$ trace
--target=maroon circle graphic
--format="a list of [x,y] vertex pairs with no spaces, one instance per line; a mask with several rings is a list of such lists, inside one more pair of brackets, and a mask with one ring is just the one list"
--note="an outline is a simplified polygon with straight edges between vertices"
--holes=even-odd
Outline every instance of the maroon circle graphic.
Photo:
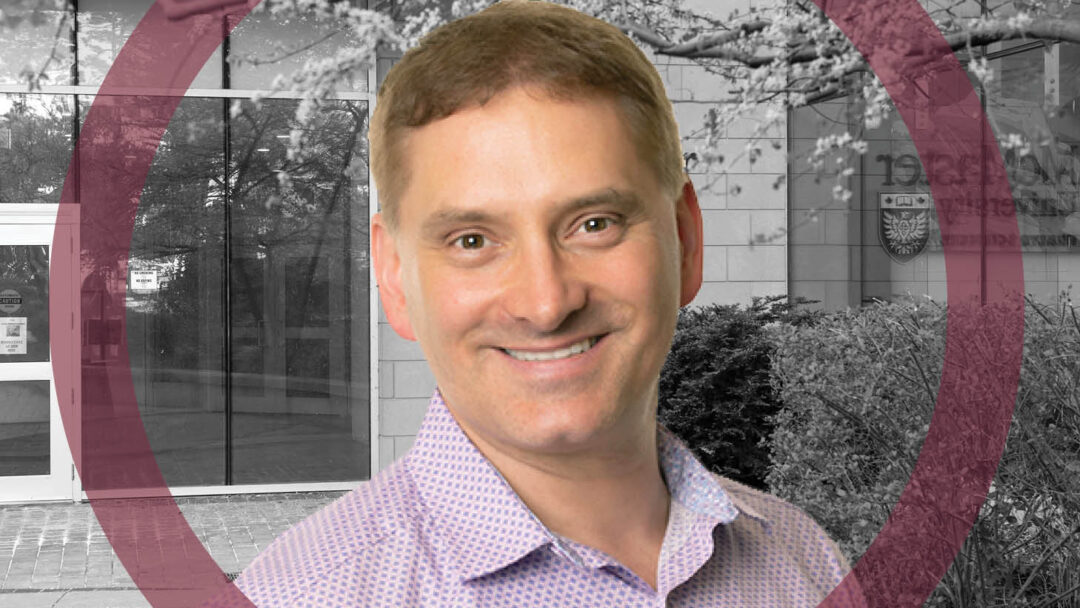
[[[885,525],[852,572],[821,606],[881,606],[920,606],[938,584],[966,538],[985,499],[1003,451],[1018,387],[1023,341],[1023,276],[1018,225],[1003,161],[987,119],[964,70],[925,10],[914,0],[861,1],[857,0],[815,0],[816,4],[837,24],[867,61],[885,87],[908,128],[920,158],[982,158],[980,188],[970,188],[940,163],[925,163],[944,244],[948,300],[946,351],[935,411],[912,475]],[[961,245],[970,234],[985,238],[985,252],[968,250]],[[998,215],[985,214],[989,201],[1003,201]],[[949,92],[928,97],[922,91]]]
[[[949,308],[945,363],[934,417],[912,476],[883,529],[853,571],[821,606],[918,606],[929,596],[954,558],[974,522],[1001,457],[1018,385],[1023,335],[1023,279],[1016,213],[982,215],[985,201],[1011,201],[1011,192],[992,131],[962,67],[925,11],[915,0],[884,0],[870,4],[856,0],[814,0],[854,44],[886,86],[922,158],[937,156],[984,158],[981,189],[966,188],[935,163],[925,163],[945,245]],[[86,492],[105,534],[136,584],[155,607],[192,606],[214,597],[226,606],[253,606],[226,578],[191,529],[166,486],[142,424],[132,382],[124,324],[125,284],[109,277],[126,277],[130,242],[142,188],[162,136],[186,89],[228,32],[229,27],[196,28],[186,21],[170,21],[156,3],[141,21],[117,57],[85,119],[63,189],[60,212],[80,211],[80,263],[69,267],[56,260],[50,277],[52,293],[60,293],[78,279],[84,301],[94,301],[101,319],[118,319],[118,357],[101,363],[81,359],[76,337],[55,331],[51,337],[56,394],[82,400],[81,417],[62,407],[65,430]],[[951,237],[974,234],[990,236],[987,256],[973,255]],[[73,318],[79,303],[50,298],[50,317],[57,323]],[[120,490],[134,487],[162,498],[130,504],[109,499]],[[920,98],[921,90],[952,92],[938,99]],[[929,80],[930,88],[905,85]],[[248,8],[234,13],[233,27]],[[998,311],[990,325],[987,310]]]
[[[229,32],[223,21],[233,27],[250,8],[232,9],[230,19],[170,20],[156,2],[141,20],[115,60],[86,115],[66,177],[61,199],[61,213],[76,211],[80,214],[80,259],[75,267],[55,264],[50,277],[50,293],[66,293],[72,284],[81,284],[82,318],[96,321],[117,349],[116,356],[100,361],[81,358],[81,344],[65,332],[51,332],[54,377],[58,394],[82,400],[81,417],[62,407],[65,431],[86,493],[107,539],[137,586],[154,607],[189,607],[216,596],[229,606],[252,606],[251,602],[230,583],[190,527],[170,493],[154,456],[138,411],[126,344],[125,311],[127,264],[135,218],[146,177],[168,123],[195,76]],[[50,317],[56,325],[70,323],[81,303],[50,297]],[[138,501],[110,500],[131,488],[138,488],[138,494],[162,497]]]

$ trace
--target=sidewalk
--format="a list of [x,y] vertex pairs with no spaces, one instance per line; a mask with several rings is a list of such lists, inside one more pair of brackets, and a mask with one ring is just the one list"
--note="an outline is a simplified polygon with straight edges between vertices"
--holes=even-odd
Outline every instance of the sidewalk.
[[[95,518],[90,503],[64,503],[0,505],[0,606],[7,608],[142,608],[149,606],[114,553]],[[236,575],[280,533],[339,496],[342,492],[290,493],[180,498],[176,501],[200,540],[227,575]]]

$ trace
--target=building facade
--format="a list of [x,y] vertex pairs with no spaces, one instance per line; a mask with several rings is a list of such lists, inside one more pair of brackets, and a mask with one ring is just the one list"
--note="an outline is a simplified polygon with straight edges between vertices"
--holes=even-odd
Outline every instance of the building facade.
[[[125,337],[142,421],[168,485],[176,495],[348,488],[367,478],[409,449],[435,385],[418,345],[397,337],[380,311],[368,259],[368,224],[377,202],[367,165],[366,131],[377,83],[393,57],[341,86],[302,134],[317,153],[301,159],[287,157],[299,95],[280,91],[256,104],[251,96],[269,91],[275,77],[351,43],[315,21],[253,14],[239,24],[185,94],[160,145],[139,204],[125,277],[108,272],[113,260],[78,258],[79,211],[57,206],[81,124],[110,65],[153,0],[79,0],[71,10],[9,25],[0,54],[0,501],[81,499],[84,495],[62,425],[60,407],[81,408],[56,396],[48,339],[57,332],[74,332],[82,346],[80,374],[93,374],[120,355]],[[898,116],[869,135],[870,149],[849,184],[855,196],[838,205],[831,188],[800,160],[819,134],[851,124],[851,104],[838,99],[791,113],[786,123],[754,144],[762,151],[751,163],[746,151],[758,123],[750,116],[725,133],[722,167],[688,161],[705,217],[705,283],[695,304],[748,303],[755,297],[787,294],[831,310],[904,295],[944,298],[944,268],[928,184]],[[1080,97],[1080,53],[1070,46],[1016,45],[990,53],[998,84],[985,95],[996,129],[1024,134],[1045,133],[1033,148],[1006,155],[1021,214],[1025,267],[1031,292],[1048,299],[1080,278],[1076,97]],[[690,154],[702,143],[706,110],[734,98],[727,84],[690,62],[656,57]],[[64,256],[82,264],[83,281],[50,289],[49,265]],[[80,312],[70,326],[48,319],[49,298],[77,298]],[[28,92],[24,67],[45,66],[39,88]],[[193,27],[220,27],[220,15],[191,16]],[[914,226],[897,241],[899,218]],[[1049,95],[1061,112],[1044,112]],[[123,303],[108,298],[126,292]]]
[[[840,99],[793,112],[788,144],[791,151],[789,198],[789,295],[817,301],[829,309],[906,297],[946,300],[944,247],[925,166],[930,163],[952,181],[979,193],[981,168],[993,153],[1002,155],[1014,198],[988,201],[981,206],[989,218],[1016,211],[1019,229],[1021,246],[1026,293],[1039,302],[1053,302],[1080,280],[1080,46],[1066,43],[1049,45],[1037,40],[993,44],[984,52],[991,78],[985,86],[975,82],[975,94],[980,96],[992,129],[982,133],[981,158],[918,158],[908,128],[895,111],[881,126],[866,131],[868,151],[857,160],[856,171],[847,184],[854,194],[846,204],[832,200],[832,180],[822,180],[804,161],[820,135],[852,123],[853,104]],[[970,268],[986,268],[982,262],[1002,243],[985,229],[974,233],[952,235],[959,255],[971,258]],[[914,129],[931,129],[930,108],[916,110]],[[1005,142],[998,151],[994,139]]]

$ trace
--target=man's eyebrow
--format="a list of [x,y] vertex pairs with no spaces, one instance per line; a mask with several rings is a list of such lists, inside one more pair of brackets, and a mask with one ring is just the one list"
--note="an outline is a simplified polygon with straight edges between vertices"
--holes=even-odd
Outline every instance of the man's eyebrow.
[[421,234],[428,238],[436,240],[440,239],[444,236],[444,232],[450,227],[466,224],[488,224],[497,220],[494,214],[478,209],[444,209],[434,213],[424,220],[421,227]]
[[[636,215],[644,209],[644,203],[637,193],[610,188],[604,190],[573,198],[563,202],[557,206],[557,213],[561,215],[570,215],[588,209],[603,206],[613,206],[621,213],[628,216]],[[500,215],[491,213],[482,209],[462,209],[453,208],[437,211],[424,220],[421,227],[421,234],[430,239],[439,240],[449,228],[467,224],[489,224],[501,222]]]
[[624,191],[613,188],[609,188],[599,192],[571,199],[560,206],[560,212],[564,214],[570,214],[590,208],[602,206],[612,206],[625,215],[635,215],[644,209],[644,203],[638,195],[631,191]]

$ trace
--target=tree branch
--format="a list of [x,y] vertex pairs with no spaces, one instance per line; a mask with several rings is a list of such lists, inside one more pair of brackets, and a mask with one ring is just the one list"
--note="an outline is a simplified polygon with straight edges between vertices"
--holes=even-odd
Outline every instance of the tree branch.
[[1067,42],[1080,43],[1080,21],[1068,20],[1056,18],[1039,18],[1021,27],[1013,27],[1004,22],[997,22],[979,26],[970,30],[953,33],[945,36],[946,41],[954,51],[971,46],[978,47],[985,46],[993,43],[1024,38],[1056,42]]
[[776,58],[768,56],[756,56],[727,46],[753,33],[761,31],[771,24],[767,21],[761,20],[742,24],[739,28],[715,34],[705,35],[683,43],[673,43],[661,35],[641,25],[631,23],[618,26],[623,32],[636,38],[650,46],[658,53],[663,55],[688,58],[714,58],[730,60],[752,67],[759,67],[773,62]]
[[[673,43],[661,35],[641,25],[627,24],[620,26],[623,31],[634,36],[651,47],[659,54],[686,58],[719,59],[731,61],[755,68],[781,61],[785,63],[805,63],[842,54],[850,49],[837,46],[820,51],[812,44],[805,44],[793,51],[771,55],[750,53],[732,46],[752,34],[763,30],[771,24],[767,21],[759,20],[744,24],[738,28],[717,34],[703,35],[682,43]],[[955,51],[969,47],[980,47],[999,42],[1020,39],[1043,40],[1049,42],[1071,42],[1080,44],[1080,22],[1047,17],[1036,19],[1022,25],[1011,25],[1006,21],[998,21],[979,25],[973,28],[944,35],[950,49]],[[848,45],[838,39],[838,44]]]
[[742,24],[734,29],[718,33],[701,36],[690,41],[670,46],[665,52],[677,55],[681,55],[698,51],[703,51],[732,43],[755,33],[765,30],[772,23],[765,20],[757,20]]

